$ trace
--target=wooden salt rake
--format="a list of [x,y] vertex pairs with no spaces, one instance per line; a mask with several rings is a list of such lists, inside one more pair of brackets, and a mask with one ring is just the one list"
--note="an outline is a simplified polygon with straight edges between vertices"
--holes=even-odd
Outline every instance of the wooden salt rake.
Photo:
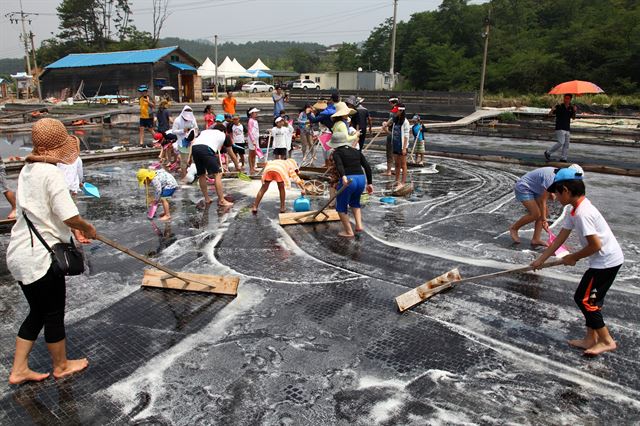
[[229,276],[220,276],[178,272],[174,271],[134,251],[98,234],[96,239],[132,257],[157,269],[158,270],[145,270],[142,285],[143,286],[180,290],[203,292],[227,295],[237,295],[237,289],[239,282],[239,277]]
[[[501,271],[462,279],[457,268],[439,276],[395,298],[396,303],[400,312],[404,312],[408,309],[421,303],[439,293],[451,288],[455,285],[465,282],[495,277],[511,273],[526,272],[533,270],[532,266],[525,266]],[[543,264],[537,269],[541,269],[556,266],[564,264],[562,260],[558,260]]]
[[[330,210],[326,210],[329,205],[351,184],[352,180],[348,180],[348,182],[339,189],[334,195],[330,197],[326,204],[318,210],[310,212],[296,213],[281,213],[279,216],[279,221],[281,226],[296,224],[304,224],[321,222],[338,221],[340,218],[336,210],[332,209]],[[322,213],[323,218],[316,218]]]

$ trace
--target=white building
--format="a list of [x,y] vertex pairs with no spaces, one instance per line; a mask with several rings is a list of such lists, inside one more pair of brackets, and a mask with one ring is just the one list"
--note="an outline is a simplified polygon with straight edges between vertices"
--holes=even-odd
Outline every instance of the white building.
[[[390,73],[377,71],[335,71],[337,72],[315,73],[305,73],[301,74],[301,79],[308,79],[312,80],[318,84],[322,90],[391,90],[392,82]],[[398,78],[396,73],[396,79]]]

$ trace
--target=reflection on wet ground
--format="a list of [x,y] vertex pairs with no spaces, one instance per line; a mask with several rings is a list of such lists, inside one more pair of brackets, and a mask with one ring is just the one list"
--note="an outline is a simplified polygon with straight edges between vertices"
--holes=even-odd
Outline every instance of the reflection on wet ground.
[[[138,137],[137,128],[132,126],[119,125],[110,127],[90,127],[74,129],[69,127],[69,133],[79,137],[81,141],[81,150],[91,150],[110,149],[114,146],[122,145],[129,146],[137,146],[138,142]],[[4,158],[15,156],[25,156],[32,150],[31,139],[31,135],[28,131],[24,133],[0,133],[0,156]],[[145,135],[146,141],[151,141],[151,137],[148,131]]]
[[[378,202],[392,184],[376,173],[376,192],[363,207],[367,231],[351,242],[337,237],[338,223],[283,227],[277,224],[277,192],[272,188],[256,217],[247,209],[260,183],[225,179],[225,186],[236,202],[232,210],[196,209],[200,195],[196,186],[180,188],[172,202],[172,223],[146,221],[144,199],[132,172],[144,163],[122,162],[87,166],[86,177],[100,187],[102,199],[77,198],[80,209],[104,234],[175,269],[210,274],[238,274],[241,278],[238,298],[139,288],[143,265],[100,244],[87,245],[88,274],[68,279],[68,334],[70,355],[90,357],[90,369],[70,379],[13,387],[0,383],[0,424],[82,423],[195,424],[446,424],[469,423],[502,424],[634,423],[640,421],[639,316],[637,307],[640,298],[638,229],[629,219],[640,207],[639,197],[640,179],[602,175],[586,175],[590,199],[601,209],[622,245],[628,259],[607,299],[605,316],[620,346],[617,351],[589,361],[566,345],[565,339],[582,333],[582,319],[571,297],[585,265],[462,284],[401,315],[396,312],[393,297],[457,266],[466,277],[527,263],[537,254],[527,246],[532,230],[524,230],[522,247],[513,247],[505,230],[523,211],[512,195],[512,184],[525,169],[430,157],[431,166],[410,170],[417,194],[392,206]],[[0,278],[0,377],[8,376],[17,328],[27,311],[26,302],[1,261]],[[32,368],[47,371],[51,364],[40,340],[32,356]],[[550,216],[559,223],[563,210],[553,204]],[[383,157],[374,152],[371,160],[381,164]],[[5,232],[0,239],[5,248],[9,237]],[[289,192],[289,207],[297,193]]]

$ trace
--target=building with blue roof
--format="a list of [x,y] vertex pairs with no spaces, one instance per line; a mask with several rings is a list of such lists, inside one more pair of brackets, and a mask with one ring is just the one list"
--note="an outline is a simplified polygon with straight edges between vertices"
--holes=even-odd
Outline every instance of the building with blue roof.
[[[137,88],[142,85],[148,86],[150,96],[168,95],[181,102],[200,102],[202,98],[202,85],[200,77],[196,74],[199,62],[177,46],[152,49],[96,53],[70,54],[46,66],[41,77],[43,97],[54,97],[63,99],[74,95],[80,87],[86,97],[110,95],[126,96],[134,98],[139,96]],[[175,90],[159,90],[169,86]]]

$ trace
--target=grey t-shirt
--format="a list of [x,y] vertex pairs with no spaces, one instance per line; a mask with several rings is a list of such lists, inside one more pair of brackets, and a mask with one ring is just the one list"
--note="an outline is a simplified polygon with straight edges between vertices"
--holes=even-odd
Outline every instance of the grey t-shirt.
[[514,187],[516,191],[523,193],[531,192],[537,196],[541,196],[553,182],[555,177],[554,167],[542,167],[529,172],[520,178],[516,183]]

